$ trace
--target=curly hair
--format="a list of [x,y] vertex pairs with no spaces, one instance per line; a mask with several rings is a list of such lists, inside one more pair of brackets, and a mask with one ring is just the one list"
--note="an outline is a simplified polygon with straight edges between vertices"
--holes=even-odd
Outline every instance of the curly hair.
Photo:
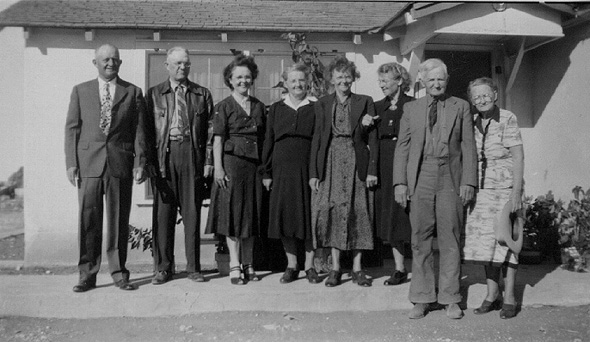
[[237,67],[243,66],[248,68],[251,72],[252,80],[254,80],[257,78],[259,71],[257,65],[254,61],[254,57],[243,55],[245,54],[240,54],[235,56],[234,60],[228,65],[224,68],[223,72],[224,82],[226,86],[228,86],[233,91],[233,87],[230,82],[231,77],[234,70]]
[[295,71],[304,73],[306,80],[308,80],[310,76],[311,70],[309,67],[302,63],[297,63],[293,65],[292,66],[285,69],[281,76],[284,81],[287,81],[288,78],[288,74]]
[[391,63],[387,63],[383,64],[378,68],[377,72],[379,75],[383,74],[392,73],[394,80],[399,80],[401,77],[402,81],[400,87],[403,93],[405,93],[410,90],[410,85],[412,81],[410,76],[406,69],[398,63],[393,62]]
[[327,68],[328,72],[327,79],[331,80],[334,71],[343,72],[349,72],[353,78],[353,82],[354,81],[360,78],[360,73],[357,68],[354,62],[350,61],[343,55],[337,55],[330,63]]
[[470,99],[471,97],[471,89],[476,86],[482,85],[486,85],[489,86],[492,91],[497,92],[498,88],[494,81],[491,78],[487,77],[481,77],[476,79],[469,82],[467,90],[467,94]]

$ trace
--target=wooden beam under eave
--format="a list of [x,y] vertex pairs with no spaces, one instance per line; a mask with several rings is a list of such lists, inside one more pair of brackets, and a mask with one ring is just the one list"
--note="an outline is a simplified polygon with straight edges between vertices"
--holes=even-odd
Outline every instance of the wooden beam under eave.
[[508,100],[507,103],[510,103],[510,96],[511,90],[513,86],[523,58],[525,51],[525,47],[526,37],[522,37],[520,47],[513,66],[512,67],[511,71],[506,87],[505,91]]
[[436,34],[435,32],[436,28],[432,17],[428,17],[407,26],[406,30],[406,34],[401,37],[400,42],[400,51],[403,56],[410,53],[419,46],[422,45]]
[[403,37],[406,33],[406,29],[404,26],[400,26],[384,31],[383,34],[383,41],[387,41]]

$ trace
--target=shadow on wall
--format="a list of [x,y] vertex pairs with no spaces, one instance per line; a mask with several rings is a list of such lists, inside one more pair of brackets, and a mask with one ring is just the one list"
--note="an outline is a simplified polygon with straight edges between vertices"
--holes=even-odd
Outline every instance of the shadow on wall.
[[[534,101],[534,110],[532,126],[535,126],[544,112],[548,104],[564,77],[569,68],[572,67],[571,56],[573,50],[590,38],[590,26],[583,23],[583,25],[564,31],[565,37],[543,46],[531,52],[534,57],[535,82]],[[584,70],[585,66],[573,66]]]

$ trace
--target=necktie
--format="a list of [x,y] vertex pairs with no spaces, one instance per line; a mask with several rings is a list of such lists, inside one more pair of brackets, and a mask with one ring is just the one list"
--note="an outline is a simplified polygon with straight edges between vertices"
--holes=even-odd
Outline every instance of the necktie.
[[109,83],[105,83],[103,90],[103,95],[101,98],[101,115],[100,122],[99,126],[105,135],[108,135],[110,128],[112,112],[112,99],[110,94],[110,90]]
[[437,121],[437,99],[434,99],[431,104],[431,106],[429,112],[429,124],[430,132],[432,132],[433,128]]
[[188,124],[187,110],[187,106],[184,87],[180,85],[176,89],[176,107],[178,119],[178,127],[180,131],[184,133],[186,125]]

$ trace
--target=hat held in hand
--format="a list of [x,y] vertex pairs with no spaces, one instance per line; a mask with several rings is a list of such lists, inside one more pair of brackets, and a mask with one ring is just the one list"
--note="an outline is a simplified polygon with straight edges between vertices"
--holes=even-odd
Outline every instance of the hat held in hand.
[[500,214],[496,218],[494,224],[496,239],[500,245],[507,246],[514,254],[519,254],[522,248],[523,242],[523,230],[525,221],[524,217],[523,208],[515,212],[512,212],[512,201],[509,200],[504,207]]

